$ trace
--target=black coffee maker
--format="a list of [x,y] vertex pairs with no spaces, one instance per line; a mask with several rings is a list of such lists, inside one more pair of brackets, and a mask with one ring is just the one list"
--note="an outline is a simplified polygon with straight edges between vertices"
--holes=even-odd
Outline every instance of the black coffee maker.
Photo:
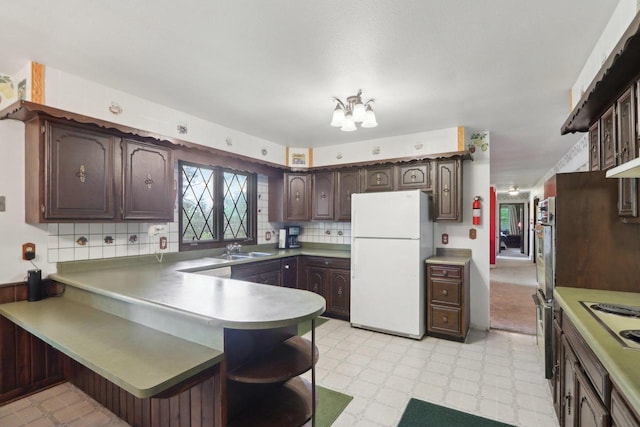
[[280,232],[279,244],[278,247],[282,249],[287,248],[299,248],[300,244],[298,239],[301,231],[301,226],[285,226]]

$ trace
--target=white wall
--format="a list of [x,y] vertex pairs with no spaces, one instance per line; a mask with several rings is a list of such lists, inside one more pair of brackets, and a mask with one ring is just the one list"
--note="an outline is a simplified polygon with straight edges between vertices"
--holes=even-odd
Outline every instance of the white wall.
[[32,261],[43,271],[43,277],[50,273],[55,271],[55,264],[47,263],[47,239],[48,233],[46,224],[34,226],[25,223],[25,205],[24,140],[24,124],[18,121],[2,120],[0,124],[0,185],[0,195],[6,196],[6,212],[0,212],[0,283],[7,283],[23,281],[26,276],[27,270],[34,268],[30,262],[22,260],[21,255],[22,244],[29,242],[36,244],[36,258]]
[[444,129],[385,138],[374,139],[346,144],[334,145],[314,148],[313,155],[313,166],[339,165],[357,162],[418,156],[436,153],[442,153],[458,151],[457,145],[458,137],[458,127]]

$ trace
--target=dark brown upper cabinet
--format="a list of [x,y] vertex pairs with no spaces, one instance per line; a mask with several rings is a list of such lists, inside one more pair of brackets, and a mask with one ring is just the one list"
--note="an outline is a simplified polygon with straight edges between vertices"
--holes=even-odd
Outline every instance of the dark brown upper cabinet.
[[440,159],[435,162],[435,175],[434,202],[434,221],[443,221],[462,222],[462,168],[460,159]]
[[25,219],[27,223],[66,222],[97,222],[143,220],[173,221],[173,167],[171,150],[162,146],[130,140],[126,140],[109,133],[65,121],[35,118],[26,122],[25,141],[26,166],[25,171]]
[[611,106],[603,115],[600,120],[601,150],[602,154],[601,163],[601,169],[605,170],[610,168],[616,166],[616,152],[615,115],[615,107]]
[[172,153],[168,148],[126,139],[123,143],[123,175],[124,179],[123,206],[123,220],[160,220],[173,221],[174,187]]
[[[41,124],[37,121],[31,125],[37,129],[28,129],[36,136],[28,143],[26,160],[27,168],[26,221],[32,223],[62,220],[103,220],[107,221],[115,219],[114,154],[116,143],[112,136],[47,121]],[[42,150],[46,152],[44,156],[36,154]]]
[[353,194],[360,192],[360,174],[359,170],[354,169],[352,170],[337,171],[337,188],[335,200],[336,206],[336,212],[335,219],[338,221],[351,221],[351,199]]
[[432,190],[432,184],[430,162],[419,164],[399,165],[395,167],[397,188],[399,190],[409,190],[413,189]]
[[387,191],[394,191],[394,182],[393,165],[387,165],[382,167],[378,167],[366,168],[364,171],[364,192]]
[[589,165],[590,171],[595,171],[600,170],[600,158],[601,148],[600,146],[599,121],[597,121],[589,128]]
[[312,220],[323,220],[330,221],[334,219],[335,172],[321,172],[312,174]]
[[[631,86],[616,102],[617,133],[618,145],[619,149],[618,154],[617,164],[622,164],[637,158],[636,129],[635,87]],[[618,181],[619,188],[618,201],[618,213],[620,217],[627,218],[637,218],[638,214],[638,201],[637,178],[620,178]]]
[[285,189],[284,200],[284,221],[309,221],[311,218],[311,176],[307,174],[297,173],[284,173],[284,180]]

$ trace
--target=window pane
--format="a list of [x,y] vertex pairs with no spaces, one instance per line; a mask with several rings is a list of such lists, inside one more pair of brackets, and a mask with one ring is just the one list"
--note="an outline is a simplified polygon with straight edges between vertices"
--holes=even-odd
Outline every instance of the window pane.
[[223,201],[224,205],[223,238],[225,240],[246,239],[250,238],[248,191],[248,176],[244,174],[229,172],[225,171],[223,175],[224,185],[224,197]]
[[182,241],[187,242],[198,241],[217,240],[215,224],[215,174],[214,169],[183,164],[181,165],[182,173]]

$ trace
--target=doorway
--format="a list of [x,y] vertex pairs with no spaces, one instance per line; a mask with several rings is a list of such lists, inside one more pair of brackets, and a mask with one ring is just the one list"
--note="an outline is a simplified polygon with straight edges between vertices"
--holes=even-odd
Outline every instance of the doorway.
[[499,222],[500,244],[498,256],[522,258],[528,258],[528,232],[525,232],[526,217],[525,212],[525,203],[501,203],[499,209]]
[[535,293],[537,286],[535,265],[529,257],[530,245],[529,203],[518,200],[498,201],[497,230],[499,234],[499,248],[495,262],[490,271],[490,328],[532,335],[535,335],[536,317],[535,305],[531,296]]

